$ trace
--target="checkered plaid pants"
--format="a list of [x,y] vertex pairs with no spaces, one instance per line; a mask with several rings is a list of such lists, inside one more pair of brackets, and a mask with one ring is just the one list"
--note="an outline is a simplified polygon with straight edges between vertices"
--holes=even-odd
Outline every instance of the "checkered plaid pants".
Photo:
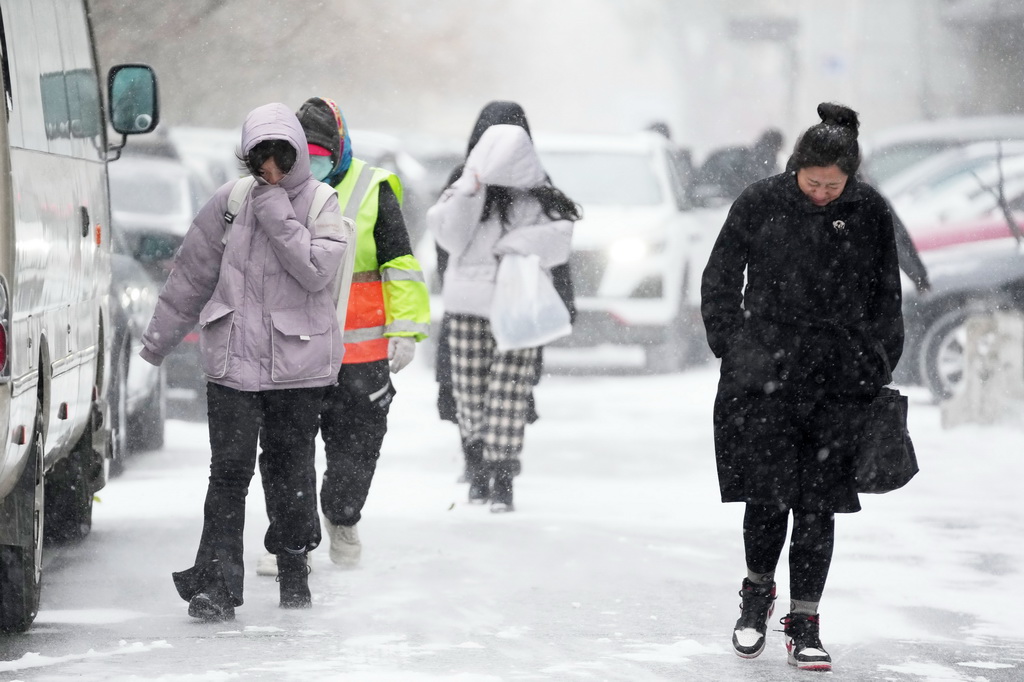
[[484,458],[489,461],[516,460],[522,450],[529,396],[535,381],[537,348],[515,350],[502,353],[497,351],[488,319],[467,315],[452,315],[449,328],[453,392],[458,423],[462,437],[468,442],[479,440],[484,444]]

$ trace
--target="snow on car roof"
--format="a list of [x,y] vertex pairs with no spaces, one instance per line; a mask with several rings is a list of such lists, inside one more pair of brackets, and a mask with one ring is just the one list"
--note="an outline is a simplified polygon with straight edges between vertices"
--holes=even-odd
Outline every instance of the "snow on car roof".
[[937,119],[912,123],[885,129],[867,137],[867,146],[872,148],[883,147],[896,143],[937,139],[966,141],[992,139],[1024,139],[1024,116],[1004,115]]

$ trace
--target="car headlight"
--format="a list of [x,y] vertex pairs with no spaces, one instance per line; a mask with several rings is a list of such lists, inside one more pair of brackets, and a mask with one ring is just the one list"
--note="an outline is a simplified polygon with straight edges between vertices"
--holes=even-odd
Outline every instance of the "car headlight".
[[608,253],[609,259],[617,263],[635,263],[641,261],[650,255],[652,251],[652,245],[648,242],[638,238],[626,238],[614,242],[610,247]]

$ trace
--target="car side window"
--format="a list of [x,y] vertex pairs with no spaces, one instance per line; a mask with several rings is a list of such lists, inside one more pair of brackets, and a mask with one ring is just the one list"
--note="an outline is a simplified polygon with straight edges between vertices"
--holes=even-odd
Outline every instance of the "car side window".
[[63,80],[67,98],[68,116],[67,126],[73,155],[92,160],[99,160],[103,153],[103,128],[101,114],[99,83],[93,61],[93,53],[90,45],[88,24],[82,3],[57,0],[57,14],[63,64]]
[[7,44],[8,67],[13,76],[11,80],[12,102],[9,130],[11,145],[17,147],[46,150],[47,146],[41,93],[39,53],[31,5],[27,3],[11,3],[5,5],[4,26]]
[[[54,153],[65,155],[71,155],[71,130],[67,90],[65,82],[64,65],[60,45],[61,37],[59,31],[54,30],[58,25],[58,13],[53,0],[43,0],[32,3],[32,18],[40,35],[49,34],[53,39],[53,44],[43,44],[39,46],[38,57],[39,73],[37,86],[41,93],[46,142],[42,149]],[[44,26],[48,30],[41,30]]]

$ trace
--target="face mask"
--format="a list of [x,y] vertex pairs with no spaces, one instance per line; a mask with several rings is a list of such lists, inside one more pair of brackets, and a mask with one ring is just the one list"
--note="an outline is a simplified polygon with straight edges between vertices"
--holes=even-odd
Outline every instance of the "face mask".
[[322,181],[328,177],[333,169],[333,165],[330,157],[324,156],[310,156],[310,167],[312,174],[318,181]]

